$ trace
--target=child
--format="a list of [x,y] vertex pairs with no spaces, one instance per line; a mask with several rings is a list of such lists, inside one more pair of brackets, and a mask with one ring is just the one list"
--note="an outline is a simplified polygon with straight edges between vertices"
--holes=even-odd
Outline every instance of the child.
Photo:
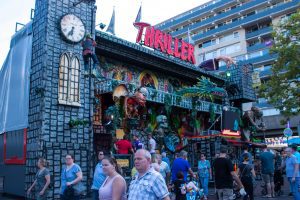
[[186,185],[185,187],[186,182],[184,180],[184,175],[182,171],[179,171],[176,176],[177,176],[177,180],[175,180],[173,184],[174,190],[176,197],[176,199],[174,200],[182,200],[186,199]]

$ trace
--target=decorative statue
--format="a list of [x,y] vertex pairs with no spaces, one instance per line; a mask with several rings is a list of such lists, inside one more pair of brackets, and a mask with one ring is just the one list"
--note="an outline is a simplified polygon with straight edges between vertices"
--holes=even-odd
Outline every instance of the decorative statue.
[[257,107],[253,106],[252,108],[251,106],[251,110],[245,112],[242,118],[243,124],[242,135],[244,140],[249,141],[252,135],[256,133],[258,131],[263,131],[265,130],[265,126],[263,122],[263,114],[261,110]]
[[211,82],[210,79],[202,76],[202,77],[197,80],[199,80],[197,84],[191,87],[186,87],[176,92],[177,95],[182,95],[188,97],[198,97],[204,99],[210,99],[212,102],[215,97],[217,97],[222,98],[227,96],[227,91],[222,88],[218,87],[215,83]]
[[168,129],[169,127],[167,119],[168,118],[164,115],[159,115],[156,117],[156,121],[157,123],[158,129]]
[[201,63],[200,64],[198,67],[207,71],[214,71],[219,69],[219,61],[222,61],[226,63],[227,68],[228,68],[233,64],[235,64],[235,62],[232,57],[222,55],[215,58],[211,59],[209,59]]
[[86,34],[86,36],[84,40],[83,40],[81,44],[83,48],[83,52],[82,52],[84,63],[84,75],[87,76],[89,75],[89,60],[91,57],[93,61],[92,74],[95,77],[100,78],[100,74],[99,76],[97,69],[97,65],[99,64],[97,57],[94,52],[94,48],[97,44],[96,43],[93,39],[90,34]]
[[145,107],[146,103],[146,99],[147,95],[148,92],[146,88],[142,87],[142,88],[137,89],[133,96],[129,96],[125,98],[125,108],[126,116],[129,118],[137,118],[139,117],[141,113],[139,112]]

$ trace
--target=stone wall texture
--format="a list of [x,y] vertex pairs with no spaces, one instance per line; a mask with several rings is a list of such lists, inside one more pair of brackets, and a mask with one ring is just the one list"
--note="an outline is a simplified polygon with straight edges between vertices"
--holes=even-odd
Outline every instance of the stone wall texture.
[[[26,168],[25,191],[32,184],[37,170],[36,165],[39,157],[45,157],[49,162],[49,167],[52,181],[49,196],[50,200],[59,198],[60,181],[61,171],[65,162],[64,158],[67,153],[72,153],[75,157],[75,162],[81,166],[83,173],[83,179],[86,186],[90,188],[92,175],[93,141],[93,133],[89,125],[70,128],[68,124],[71,119],[82,119],[89,120],[93,112],[92,108],[93,86],[93,79],[89,84],[89,79],[83,77],[83,71],[81,69],[80,84],[80,102],[81,106],[60,105],[58,102],[59,62],[61,54],[65,52],[70,52],[81,55],[82,47],[78,44],[72,44],[64,41],[60,31],[59,24],[61,17],[66,14],[71,13],[81,18],[85,25],[87,31],[94,34],[94,26],[95,22],[94,18],[95,10],[94,1],[85,1],[75,6],[72,5],[79,0],[36,0],[35,11],[33,23],[33,46],[30,89],[29,124],[27,143],[27,159]],[[44,93],[37,93],[35,89],[42,89]],[[80,55],[81,68],[83,69],[83,61]]]

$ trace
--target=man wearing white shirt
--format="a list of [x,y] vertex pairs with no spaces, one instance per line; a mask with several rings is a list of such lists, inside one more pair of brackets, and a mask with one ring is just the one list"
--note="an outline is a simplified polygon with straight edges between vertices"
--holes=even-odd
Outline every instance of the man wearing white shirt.
[[164,178],[166,182],[167,185],[169,183],[170,175],[170,171],[171,173],[169,166],[166,162],[162,161],[162,156],[159,154],[156,155],[156,156],[158,164],[159,164],[160,168],[160,173]]
[[155,153],[156,145],[156,141],[152,138],[152,134],[150,134],[148,135],[149,143],[149,151],[151,155],[153,161],[155,158]]

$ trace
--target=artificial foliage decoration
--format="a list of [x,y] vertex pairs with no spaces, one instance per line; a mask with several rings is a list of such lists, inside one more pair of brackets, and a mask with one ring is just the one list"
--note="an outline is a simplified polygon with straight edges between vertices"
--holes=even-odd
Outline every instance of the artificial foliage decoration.
[[136,88],[134,84],[129,84],[131,83],[127,84],[128,91],[131,93],[135,93],[134,92]]
[[214,83],[210,81],[210,79],[203,76],[200,77],[202,78],[198,78],[198,83],[195,85],[191,87],[186,87],[176,92],[179,96],[180,95],[187,97],[198,97],[202,99],[210,99],[213,103],[214,99],[215,98],[222,98],[226,96],[227,92],[223,88],[217,87],[218,86]]
[[107,121],[106,125],[109,125],[112,129],[116,129],[120,124],[121,118],[120,120],[120,115],[118,106],[116,105],[112,106],[108,107],[108,108],[105,112],[105,120]]
[[150,95],[152,99],[156,98],[158,93],[158,91],[156,90],[152,90]]
[[172,104],[172,98],[170,94],[165,94],[164,101],[164,106],[166,113],[167,116],[169,120],[170,117],[170,115],[172,108],[171,102]]
[[112,90],[113,90],[119,85],[119,81],[117,80],[112,80],[111,85],[112,83]]
[[279,24],[274,26],[273,30],[274,30],[273,34],[274,40],[273,45],[270,50],[271,56],[277,56],[277,60],[273,65],[271,69],[272,73],[269,80],[264,83],[260,87],[259,95],[264,98],[268,99],[268,103],[272,104],[276,108],[280,110],[283,115],[287,118],[300,113],[300,55],[300,9],[297,12],[293,14],[288,18],[282,20]]
[[182,96],[177,96],[176,99],[176,104],[179,105],[180,105],[180,104],[182,101]]
[[216,106],[212,104],[210,104],[209,109],[210,117],[210,121],[212,124],[215,120],[216,116],[215,112],[216,110]]
[[69,127],[72,128],[79,126],[82,126],[80,125],[84,126],[89,124],[89,121],[84,119],[73,119],[71,118],[68,124],[69,124]]

